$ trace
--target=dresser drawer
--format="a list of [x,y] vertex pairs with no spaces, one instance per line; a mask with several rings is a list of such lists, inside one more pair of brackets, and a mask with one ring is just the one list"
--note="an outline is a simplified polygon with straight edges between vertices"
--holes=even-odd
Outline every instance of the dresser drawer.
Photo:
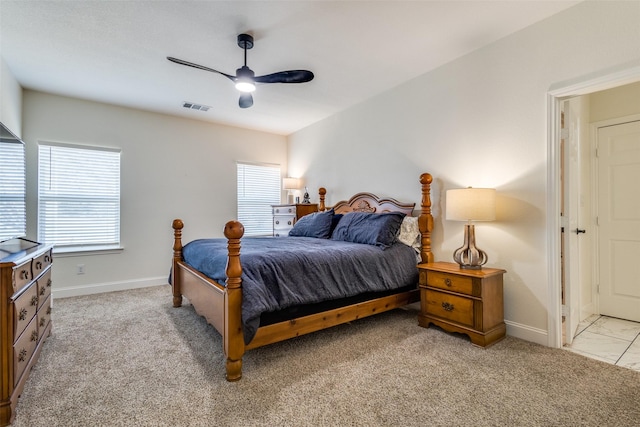
[[39,339],[42,339],[47,326],[51,320],[51,299],[52,298],[48,297],[40,308],[37,313],[37,319],[38,325]]
[[48,269],[44,274],[38,278],[37,283],[39,304],[39,308],[42,306],[51,293],[52,282],[51,278],[51,274],[52,270]]
[[32,259],[22,264],[13,267],[13,293],[17,292],[30,282],[33,278],[32,273]]
[[14,345],[14,386],[16,385],[29,362],[34,352],[39,340],[38,325],[36,318],[34,317],[18,340]]
[[274,216],[273,221],[273,227],[274,231],[281,230],[290,230],[295,222],[295,216],[283,215],[281,216]]
[[36,278],[45,270],[52,264],[52,251],[50,250],[40,256],[34,259],[32,263],[32,267],[33,277]]
[[427,314],[431,315],[470,327],[474,327],[474,300],[467,298],[446,293],[434,291],[428,289],[422,290],[425,300]]
[[35,315],[37,311],[38,303],[38,292],[37,287],[34,283],[14,301],[14,340],[17,339]]
[[292,206],[275,206],[271,209],[273,209],[273,215],[292,215],[295,219],[296,213],[296,206],[294,205]]
[[440,272],[430,271],[426,274],[426,278],[424,280],[422,274],[420,277],[421,281],[426,280],[426,285],[430,287],[437,288],[468,295],[473,295],[473,280],[471,277],[459,276]]

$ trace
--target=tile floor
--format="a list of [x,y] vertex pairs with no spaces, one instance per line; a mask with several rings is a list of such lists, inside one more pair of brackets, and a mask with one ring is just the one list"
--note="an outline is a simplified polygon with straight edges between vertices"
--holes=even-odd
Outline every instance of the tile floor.
[[564,346],[568,350],[592,358],[620,366],[640,371],[640,323],[599,315],[593,315],[579,324],[576,334],[570,346]]

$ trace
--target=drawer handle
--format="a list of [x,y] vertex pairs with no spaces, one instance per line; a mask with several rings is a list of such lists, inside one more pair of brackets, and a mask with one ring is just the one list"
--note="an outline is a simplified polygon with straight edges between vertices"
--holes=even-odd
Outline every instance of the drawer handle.
[[279,224],[279,220],[277,220],[274,222],[278,225]]
[[445,278],[445,280],[444,281],[446,286],[450,287],[452,286],[452,282],[450,278]]
[[33,330],[31,336],[31,341],[35,342],[36,340],[37,342],[38,338],[39,335],[37,330]]
[[24,321],[25,320],[28,313],[28,311],[23,307],[20,311],[19,315],[19,319],[20,321]]
[[20,362],[24,362],[26,359],[27,353],[26,349],[22,349],[19,353],[18,360]]
[[42,270],[42,263],[41,261],[37,261],[36,264],[36,269],[40,270],[41,268]]
[[447,302],[443,302],[442,304],[442,308],[446,311],[450,311],[449,312],[454,310],[454,305]]
[[287,223],[288,225],[292,225],[292,221],[289,220]]
[[51,261],[51,257],[49,255],[45,255],[44,260],[45,262],[50,263]]
[[40,323],[40,327],[44,327],[46,323],[46,318],[42,317],[44,318],[41,318]]
[[53,281],[49,278],[46,285],[47,287],[51,287],[52,282]]
[[22,270],[20,274],[20,278],[24,280],[30,279],[29,278],[29,272],[26,270]]
[[40,295],[43,296],[44,296],[46,292],[46,288],[44,287],[43,286],[40,290]]
[[38,297],[39,296],[35,295],[31,298],[31,306],[37,306],[38,302]]
[[46,313],[48,315],[50,315],[52,310],[50,306],[48,306]]

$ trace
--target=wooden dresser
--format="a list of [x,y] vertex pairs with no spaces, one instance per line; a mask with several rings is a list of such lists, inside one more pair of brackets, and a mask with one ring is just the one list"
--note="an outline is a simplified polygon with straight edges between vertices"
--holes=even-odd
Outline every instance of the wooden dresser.
[[278,237],[283,236],[287,236],[289,232],[297,220],[303,216],[318,211],[318,204],[285,204],[283,205],[272,205],[273,221],[273,236]]
[[12,421],[16,405],[32,366],[36,363],[44,341],[51,333],[51,298],[52,246],[40,244],[23,239],[14,239],[0,244],[0,357],[2,369],[0,380],[0,426],[6,426]]
[[488,268],[476,269],[462,269],[458,264],[441,262],[419,264],[419,284],[421,303],[421,312],[418,320],[420,326],[427,327],[432,323],[449,332],[456,332],[468,335],[474,345],[485,347],[505,337],[506,329],[504,321],[503,294],[503,276],[505,270]]

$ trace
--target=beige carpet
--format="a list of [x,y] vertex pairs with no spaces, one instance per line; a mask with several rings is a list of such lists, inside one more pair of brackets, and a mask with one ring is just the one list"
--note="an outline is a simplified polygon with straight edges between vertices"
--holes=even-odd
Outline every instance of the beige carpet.
[[640,421],[640,373],[593,360],[562,350],[550,349],[509,337],[486,350],[472,346],[466,337],[448,334],[437,328],[425,329],[417,326],[416,310],[398,310],[249,352],[244,357],[244,378],[238,383],[225,382],[220,336],[199,317],[188,304],[181,308],[172,308],[170,287],[164,286],[136,290],[55,300],[53,313],[54,329],[20,399],[14,426],[473,426],[637,426]]

